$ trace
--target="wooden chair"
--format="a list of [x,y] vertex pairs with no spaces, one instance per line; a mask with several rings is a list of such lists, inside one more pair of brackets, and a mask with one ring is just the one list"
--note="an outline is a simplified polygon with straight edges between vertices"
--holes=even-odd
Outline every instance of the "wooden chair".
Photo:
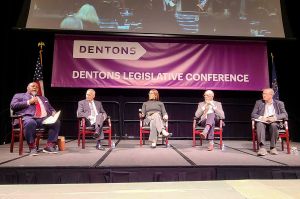
[[[80,148],[80,140],[82,140],[82,149],[85,149],[85,143],[86,135],[94,135],[95,133],[95,129],[93,126],[89,127],[86,126],[85,119],[84,117],[79,117],[78,120],[78,145]],[[112,141],[112,129],[110,116],[108,116],[106,120],[104,122],[102,130],[103,130],[104,135],[107,134],[108,136],[108,146],[111,147]]]
[[[291,147],[290,146],[289,132],[288,125],[288,121],[286,120],[284,120],[282,124],[283,125],[278,125],[280,126],[278,130],[279,136],[280,139],[281,137],[281,141],[282,151],[284,151],[284,141],[286,141],[287,149],[287,153],[290,154]],[[259,143],[257,141],[256,123],[256,122],[253,118],[252,120],[252,133],[253,151],[256,152],[257,152],[259,148]]]
[[[204,129],[206,127],[202,127],[198,125],[198,119],[196,118],[194,118],[193,123],[193,145],[191,146],[195,147],[196,145],[196,135],[199,135],[200,139],[200,144],[202,147],[202,140],[200,134]],[[221,118],[221,120],[219,120],[219,126],[215,126],[214,130],[214,134],[216,137],[216,135],[218,136],[220,141],[219,144],[220,149],[222,149],[223,139],[223,128],[224,122]]]
[[[11,137],[10,152],[13,153],[15,140],[17,137],[19,140],[19,155],[22,155],[23,153],[23,148],[24,134],[24,130],[23,117],[19,115],[15,115],[12,110],[10,110],[11,124]],[[40,139],[46,135],[46,132],[44,128],[36,128],[36,136],[35,143],[37,147],[38,149],[39,147],[39,143]]]
[[[139,120],[140,124],[140,130],[139,128],[140,137],[140,146],[144,145],[145,143],[145,134],[150,134],[150,126],[145,126],[144,123],[144,118],[140,116],[142,115],[140,114],[139,113],[140,122]],[[163,137],[161,137],[162,143],[162,144],[168,146],[168,137],[161,136]],[[168,130],[168,121],[165,121],[165,126],[167,132]]]

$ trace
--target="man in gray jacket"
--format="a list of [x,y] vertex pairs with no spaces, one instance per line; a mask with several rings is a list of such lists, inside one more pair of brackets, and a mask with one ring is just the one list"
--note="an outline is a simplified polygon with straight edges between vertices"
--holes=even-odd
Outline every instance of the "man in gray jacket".
[[251,117],[256,120],[256,124],[257,140],[260,148],[257,155],[262,156],[266,155],[267,151],[265,148],[265,140],[266,128],[269,131],[271,140],[270,145],[270,154],[276,155],[279,153],[276,149],[276,143],[278,136],[278,125],[280,124],[280,120],[288,120],[288,115],[285,109],[284,103],[281,101],[273,99],[274,94],[274,90],[271,88],[263,89],[263,94],[262,92],[263,99],[257,100],[254,107],[252,112]]
[[100,101],[94,100],[96,94],[95,90],[91,89],[88,89],[86,93],[86,99],[78,102],[77,117],[85,117],[86,122],[86,126],[95,126],[95,137],[97,140],[96,149],[101,150],[105,150],[105,148],[101,146],[101,140],[104,139],[104,134],[102,130],[103,124],[107,117],[107,115]]
[[198,125],[203,126],[204,128],[200,135],[202,139],[206,139],[206,137],[209,141],[209,144],[208,151],[212,151],[213,149],[214,141],[213,143],[214,137],[214,128],[216,124],[217,123],[218,123],[220,119],[225,119],[225,115],[222,106],[221,102],[215,101],[213,100],[214,96],[214,92],[211,90],[206,90],[204,94],[204,101],[199,103],[195,115],[196,118],[199,119]]

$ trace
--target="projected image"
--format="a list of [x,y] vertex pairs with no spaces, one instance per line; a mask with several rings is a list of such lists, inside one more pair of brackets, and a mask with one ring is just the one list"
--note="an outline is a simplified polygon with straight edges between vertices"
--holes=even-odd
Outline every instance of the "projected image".
[[282,20],[280,0],[70,0],[66,1],[62,0],[32,0],[30,6],[26,28],[79,30],[117,32],[142,33],[165,34],[196,35],[263,37],[285,37]]

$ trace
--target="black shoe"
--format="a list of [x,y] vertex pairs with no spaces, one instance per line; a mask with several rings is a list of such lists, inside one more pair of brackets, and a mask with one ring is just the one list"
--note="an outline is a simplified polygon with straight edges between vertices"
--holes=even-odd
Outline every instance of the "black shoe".
[[99,142],[96,146],[96,149],[99,150],[105,151],[105,148],[102,146],[101,145]]
[[44,148],[43,151],[45,153],[53,154],[57,154],[58,153],[57,149],[53,147],[48,146]]

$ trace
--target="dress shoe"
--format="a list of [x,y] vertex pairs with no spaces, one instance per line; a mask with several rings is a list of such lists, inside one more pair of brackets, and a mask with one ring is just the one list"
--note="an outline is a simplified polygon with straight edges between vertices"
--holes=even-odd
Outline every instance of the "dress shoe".
[[270,150],[270,154],[273,155],[278,155],[279,154],[276,148],[274,148]]
[[264,148],[262,147],[258,150],[257,155],[259,156],[263,156],[267,155],[267,150]]
[[104,151],[105,149],[102,145],[98,143],[96,146],[97,151],[98,150],[100,150]]
[[209,151],[213,151],[214,149],[214,144],[209,144],[208,148],[206,149]]
[[207,133],[205,132],[201,132],[200,135],[201,139],[206,139],[207,135]]

